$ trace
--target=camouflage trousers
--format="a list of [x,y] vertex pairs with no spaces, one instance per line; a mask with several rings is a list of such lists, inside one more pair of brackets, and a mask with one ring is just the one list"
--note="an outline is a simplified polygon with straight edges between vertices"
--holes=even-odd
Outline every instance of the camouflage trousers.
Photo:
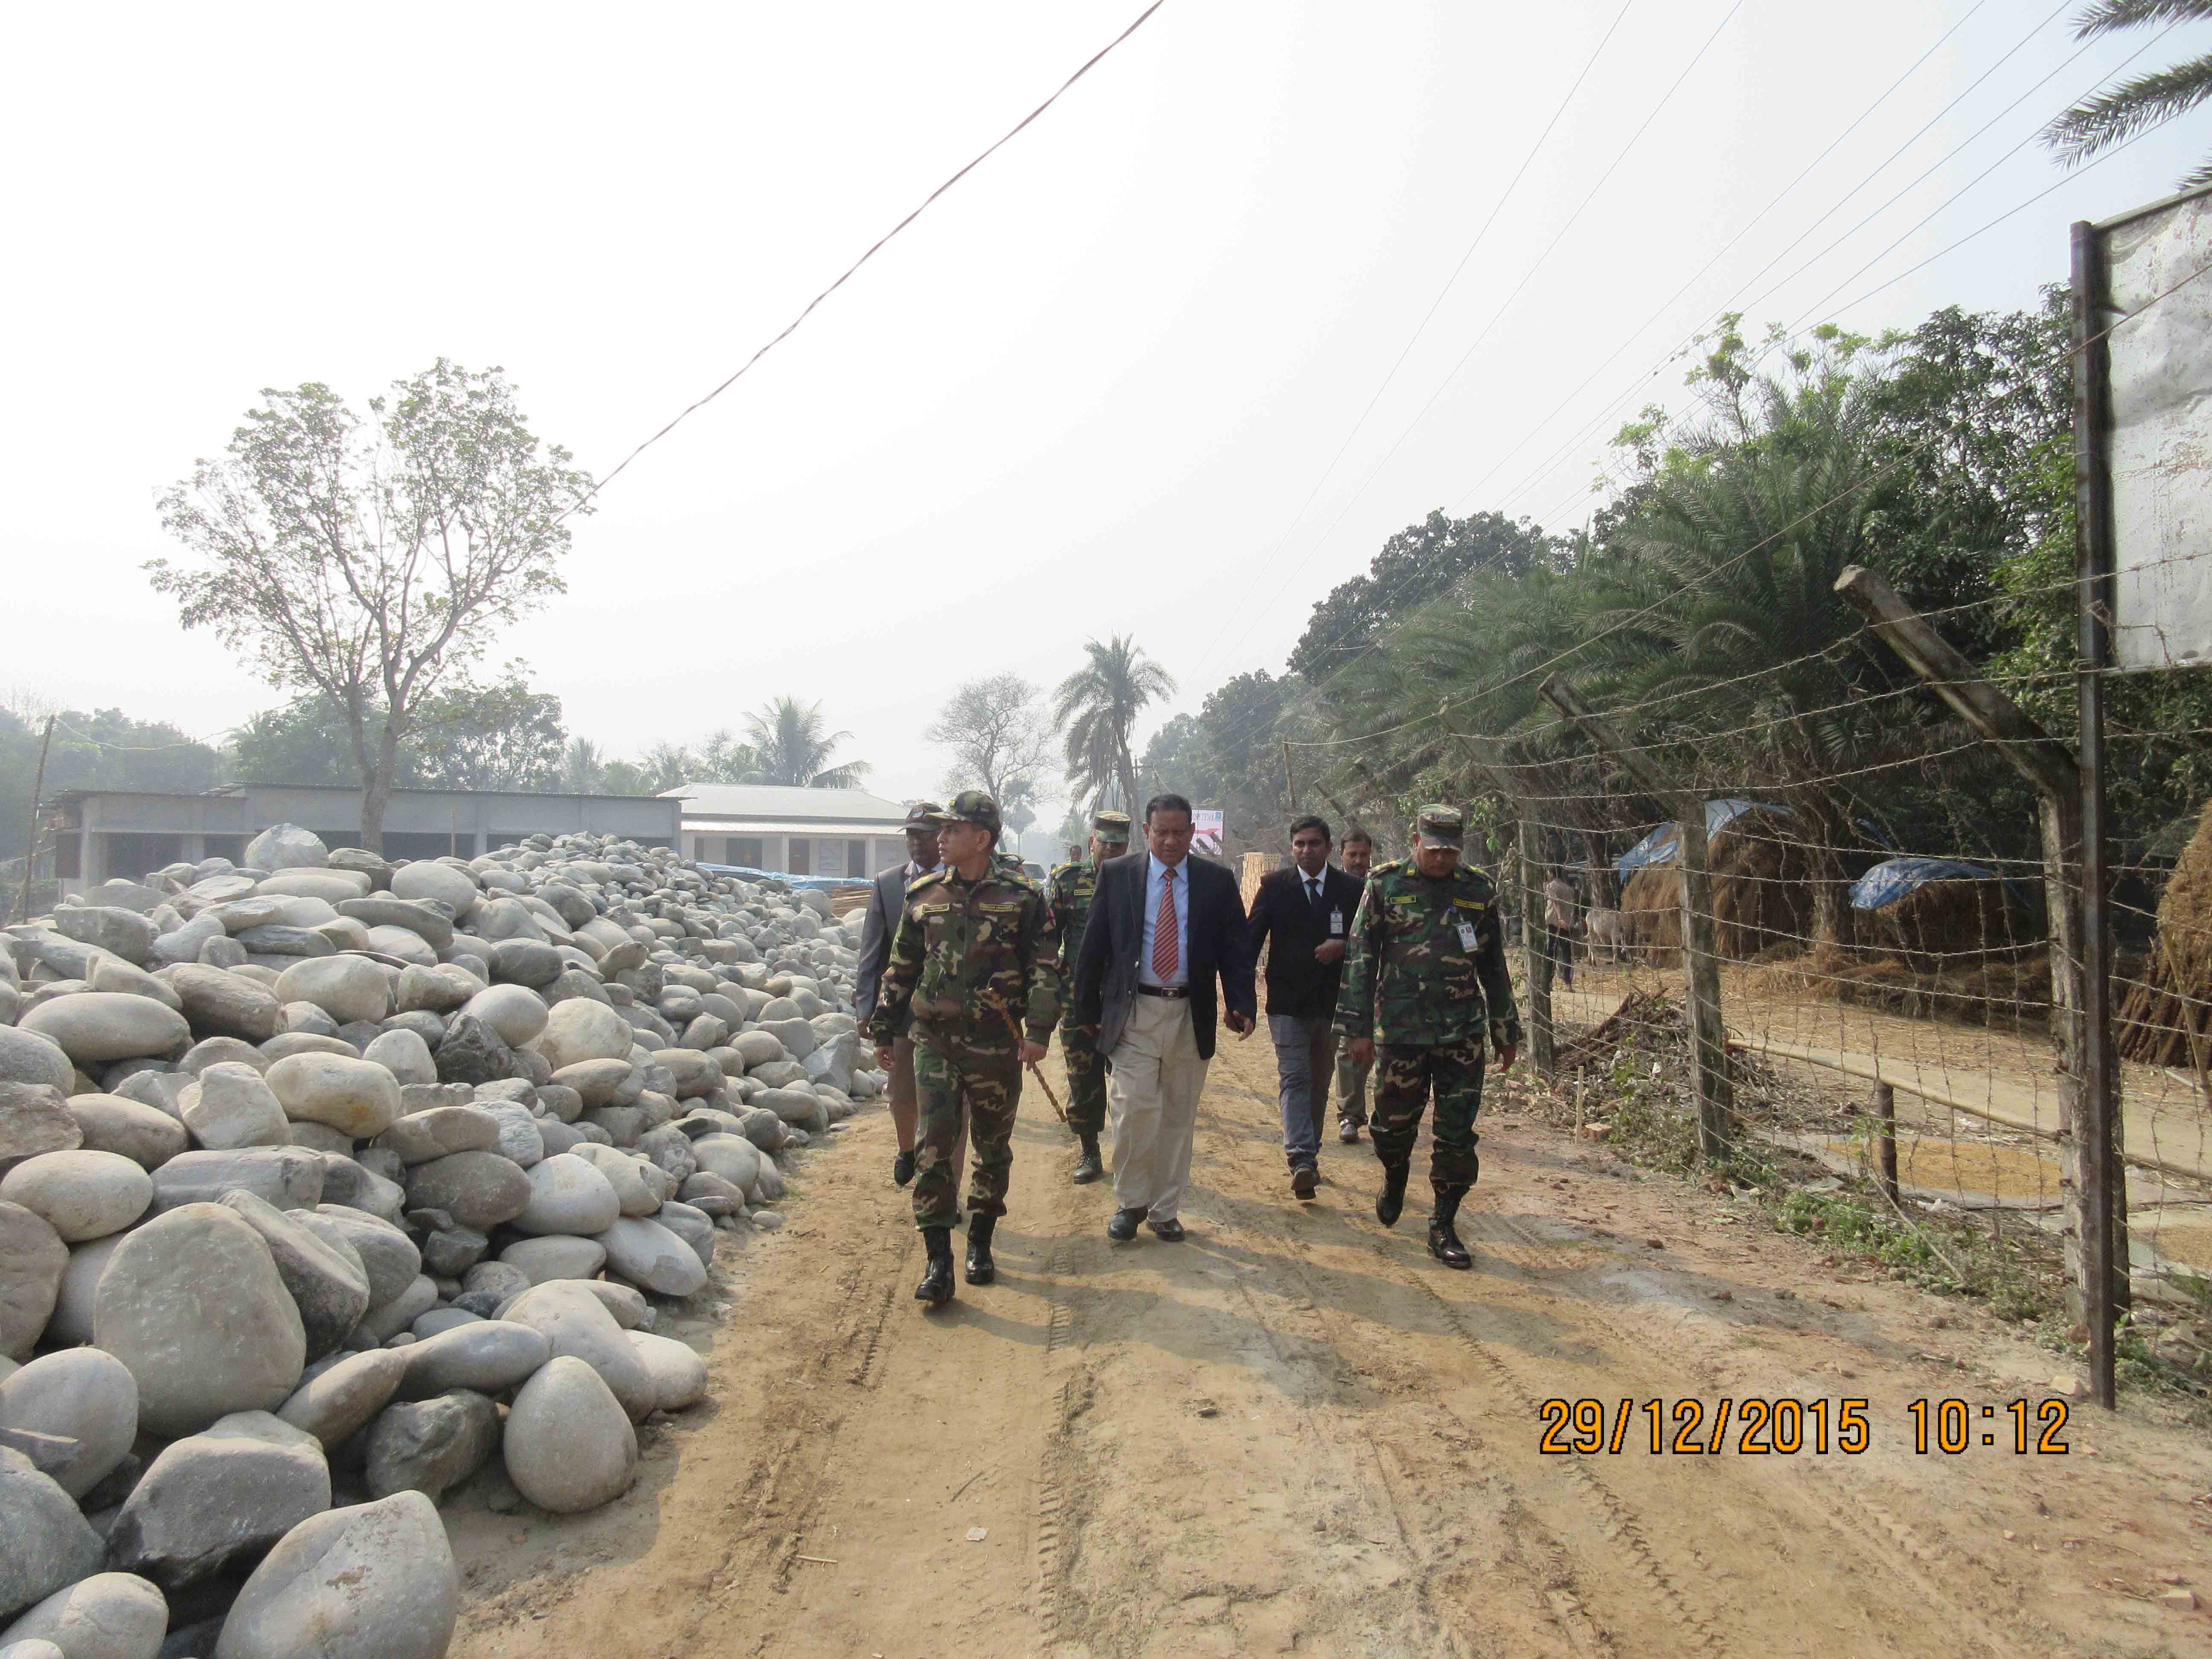
[[1068,1126],[1072,1133],[1096,1136],[1103,1131],[1106,1110],[1106,1062],[1096,1048],[1098,1026],[1078,1024],[1071,1018],[1065,1018],[1059,1027],[1065,1068],[1069,1085]]
[[958,1146],[963,1129],[973,1146],[973,1164],[967,1199],[971,1213],[1002,1217],[1012,1158],[1012,1138],[1022,1081],[1022,1064],[1008,1035],[1001,1030],[981,1041],[916,1022],[913,1030],[917,1105],[917,1162],[913,1204],[918,1228],[951,1227],[958,1219],[959,1191]]
[[1437,1188],[1465,1188],[1476,1182],[1479,1168],[1474,1124],[1480,1105],[1484,1067],[1484,1042],[1479,1036],[1455,1043],[1437,1045],[1378,1044],[1374,1070],[1374,1102],[1371,1133],[1376,1157],[1388,1167],[1409,1165],[1422,1115],[1432,1090],[1435,1097],[1430,1176]]

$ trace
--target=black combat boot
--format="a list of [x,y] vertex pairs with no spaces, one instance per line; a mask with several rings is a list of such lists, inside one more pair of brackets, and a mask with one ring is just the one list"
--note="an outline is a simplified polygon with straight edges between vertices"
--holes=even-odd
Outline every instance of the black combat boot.
[[949,1227],[930,1227],[921,1229],[928,1258],[926,1271],[915,1291],[916,1298],[935,1308],[951,1303],[955,1294],[953,1262]]
[[1103,1174],[1103,1163],[1097,1134],[1085,1133],[1080,1135],[1080,1151],[1071,1176],[1073,1184],[1089,1184],[1100,1179]]
[[969,1245],[965,1263],[965,1278],[970,1285],[989,1285],[995,1278],[995,1267],[991,1252],[991,1241],[997,1218],[985,1213],[971,1212],[968,1226]]
[[1386,1227],[1393,1227],[1401,1213],[1409,1172],[1409,1164],[1384,1164],[1383,1168],[1384,1183],[1376,1198],[1374,1208],[1377,1220]]
[[1464,1270],[1471,1267],[1471,1257],[1455,1230],[1455,1216],[1467,1189],[1464,1186],[1437,1185],[1434,1188],[1434,1210],[1428,1231],[1428,1245],[1431,1254],[1449,1268]]

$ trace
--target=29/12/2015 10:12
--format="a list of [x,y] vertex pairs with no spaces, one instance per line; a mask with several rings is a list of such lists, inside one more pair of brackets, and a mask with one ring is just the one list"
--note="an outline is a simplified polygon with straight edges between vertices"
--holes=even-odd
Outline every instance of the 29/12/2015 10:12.
[[[1539,1407],[1544,1427],[1539,1450],[1547,1455],[1620,1455],[1631,1448],[1630,1426],[1639,1412],[1645,1419],[1633,1443],[1653,1455],[1703,1455],[1732,1452],[1746,1455],[1862,1455],[1873,1443],[1867,1398],[1803,1400],[1750,1396],[1740,1401],[1726,1396],[1711,1404],[1694,1399],[1602,1401],[1594,1398],[1546,1400]],[[1976,1444],[1994,1449],[2002,1436],[2014,1455],[2065,1455],[2071,1449],[2060,1436],[2069,1419],[2069,1407],[2063,1400],[2015,1401],[1975,1407],[1962,1399],[1908,1401],[1916,1455],[1960,1455]],[[1977,1417],[1990,1425],[1976,1432]]]

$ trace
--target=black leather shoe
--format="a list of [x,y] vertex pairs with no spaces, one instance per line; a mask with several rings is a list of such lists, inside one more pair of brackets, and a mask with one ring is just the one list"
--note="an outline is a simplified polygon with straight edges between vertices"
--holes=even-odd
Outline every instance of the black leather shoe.
[[1117,1242],[1127,1242],[1135,1238],[1139,1222],[1144,1218],[1146,1212],[1139,1209],[1121,1209],[1116,1211],[1108,1222],[1106,1231],[1109,1237]]
[[1100,1179],[1103,1174],[1103,1163],[1096,1135],[1085,1135],[1081,1138],[1080,1152],[1071,1175],[1073,1184],[1089,1184]]
[[1349,1120],[1340,1120],[1338,1134],[1340,1143],[1346,1145],[1358,1145],[1360,1140],[1360,1126]]
[[1317,1166],[1309,1164],[1303,1164],[1293,1167],[1291,1172],[1291,1190],[1296,1197],[1301,1200],[1311,1199],[1317,1187],[1319,1179]]
[[895,1158],[892,1173],[895,1186],[902,1188],[910,1183],[916,1171],[917,1153],[913,1151],[903,1151],[897,1153]]
[[955,1294],[953,1264],[949,1227],[933,1227],[922,1230],[928,1257],[927,1269],[915,1292],[916,1299],[935,1308],[950,1304]]
[[1408,1176],[1408,1166],[1393,1166],[1384,1165],[1384,1183],[1376,1198],[1374,1208],[1377,1220],[1387,1228],[1393,1227],[1401,1213]]
[[1185,1229],[1177,1218],[1170,1218],[1165,1220],[1152,1221],[1147,1224],[1157,1237],[1164,1242],[1181,1242],[1185,1237]]
[[968,1228],[969,1245],[965,1262],[965,1279],[970,1285],[988,1285],[995,1279],[995,1267],[991,1252],[991,1244],[996,1218],[987,1214],[971,1214]]
[[1471,1256],[1455,1231],[1455,1218],[1465,1188],[1438,1187],[1435,1192],[1435,1207],[1428,1230],[1428,1247],[1432,1255],[1449,1267],[1463,1271],[1471,1267]]

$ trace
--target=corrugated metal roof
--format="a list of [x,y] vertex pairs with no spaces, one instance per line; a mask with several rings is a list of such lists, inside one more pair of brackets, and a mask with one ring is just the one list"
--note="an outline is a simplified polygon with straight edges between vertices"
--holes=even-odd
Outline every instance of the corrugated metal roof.
[[741,818],[696,817],[687,812],[682,820],[686,831],[710,835],[727,835],[739,837],[781,835],[805,837],[849,836],[896,839],[896,826],[887,827],[879,820],[850,821],[819,820],[770,821]]
[[827,823],[866,824],[872,830],[903,823],[907,805],[859,789],[815,789],[783,786],[687,784],[662,793],[683,800],[684,819],[771,819],[806,823],[818,829]]

